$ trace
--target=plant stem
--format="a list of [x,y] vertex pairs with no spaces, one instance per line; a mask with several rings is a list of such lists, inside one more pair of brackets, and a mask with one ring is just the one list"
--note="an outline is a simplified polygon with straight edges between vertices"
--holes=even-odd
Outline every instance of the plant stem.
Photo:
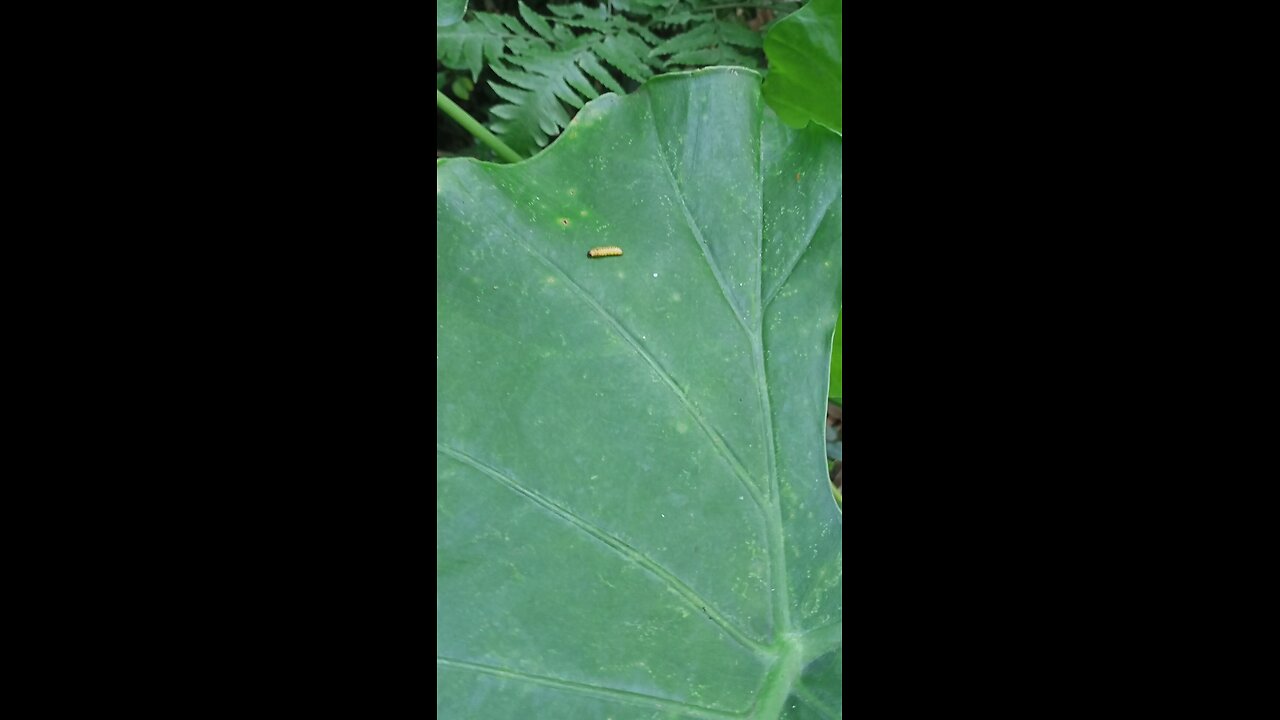
[[494,151],[501,158],[509,162],[520,162],[523,158],[495,136],[439,90],[437,90],[437,106],[466,130]]

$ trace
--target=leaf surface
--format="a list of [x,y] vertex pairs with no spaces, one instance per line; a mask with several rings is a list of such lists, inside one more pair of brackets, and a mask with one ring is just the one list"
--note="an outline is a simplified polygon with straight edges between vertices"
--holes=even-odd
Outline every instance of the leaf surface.
[[464,16],[467,6],[467,0],[437,0],[437,26],[440,27],[450,26],[458,22]]
[[[716,68],[656,77],[628,97],[606,94],[586,104],[555,144],[529,160],[506,166],[452,158],[437,165],[437,712],[444,718],[528,718],[531,711],[559,718],[778,717],[791,705],[838,713],[842,624],[841,518],[827,485],[824,436],[829,351],[841,295],[842,141],[824,128],[789,129],[763,107],[758,74],[742,69]],[[589,248],[621,246],[623,256],[589,260]]]
[[811,0],[805,7],[778,22],[766,35],[764,47],[769,63],[769,73],[764,90],[766,100],[784,121],[793,127],[801,127],[811,120],[838,133],[842,133],[842,12],[840,0]]

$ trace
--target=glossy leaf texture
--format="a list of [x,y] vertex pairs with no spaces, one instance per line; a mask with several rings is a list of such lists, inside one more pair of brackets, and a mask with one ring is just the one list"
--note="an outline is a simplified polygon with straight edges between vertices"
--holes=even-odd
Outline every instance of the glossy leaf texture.
[[[764,107],[758,74],[738,67],[657,76],[629,96],[604,95],[585,106],[558,140],[530,160],[507,166],[453,158],[437,165],[437,711],[441,718],[772,718],[804,710],[834,718],[841,713],[842,521],[828,486],[824,439],[829,353],[842,291],[842,141],[823,128],[789,129]],[[588,258],[596,246],[618,246],[622,256]]]
[[766,101],[787,124],[797,128],[802,127],[811,120],[842,135],[842,12],[840,0],[811,0],[805,7],[781,20],[766,35],[764,47],[769,64],[769,72],[764,89]]
[[452,25],[460,21],[464,14],[467,8],[467,0],[437,0],[437,27],[443,27]]

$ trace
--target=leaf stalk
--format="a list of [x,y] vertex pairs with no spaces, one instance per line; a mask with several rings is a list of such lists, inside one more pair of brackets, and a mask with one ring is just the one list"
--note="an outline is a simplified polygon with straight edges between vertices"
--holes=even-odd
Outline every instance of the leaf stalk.
[[437,94],[437,106],[466,130],[496,153],[499,157],[508,162],[519,162],[524,159],[517,153],[494,135],[438,89]]

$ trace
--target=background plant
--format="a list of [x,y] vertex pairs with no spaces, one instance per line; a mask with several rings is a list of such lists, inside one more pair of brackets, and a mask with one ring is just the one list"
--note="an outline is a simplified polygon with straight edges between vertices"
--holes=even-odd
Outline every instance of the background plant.
[[[614,0],[609,2],[527,3],[485,1],[474,6],[461,21],[437,28],[437,87],[449,93],[474,115],[489,115],[488,128],[523,156],[532,154],[555,138],[584,103],[607,91],[626,95],[655,74],[718,65],[734,65],[757,69],[764,67],[761,31],[800,6],[795,1],[727,3],[722,0]],[[458,134],[443,138],[445,146],[457,148],[467,145],[468,137]]]

